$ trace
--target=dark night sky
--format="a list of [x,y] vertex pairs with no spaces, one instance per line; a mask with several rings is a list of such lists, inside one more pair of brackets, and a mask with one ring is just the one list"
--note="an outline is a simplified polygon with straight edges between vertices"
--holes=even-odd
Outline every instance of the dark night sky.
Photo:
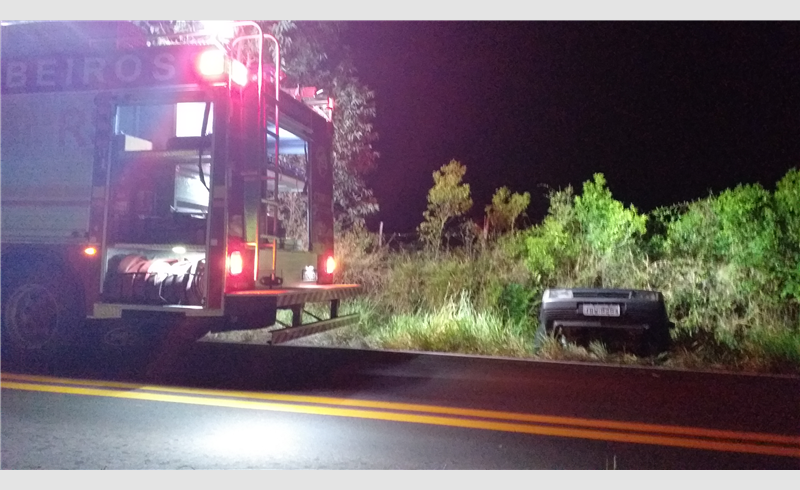
[[382,219],[387,232],[411,232],[421,220],[433,171],[455,158],[465,164],[477,214],[481,213],[496,188],[505,185],[515,192],[531,191],[530,221],[538,222],[548,209],[543,184],[558,188],[571,184],[577,188],[595,172],[603,172],[615,197],[642,210],[693,199],[743,183],[759,182],[769,188],[800,160],[800,28],[797,22],[350,22],[344,42],[351,46],[360,78],[376,92],[379,167],[368,180],[381,204],[381,213],[368,223],[373,230]]

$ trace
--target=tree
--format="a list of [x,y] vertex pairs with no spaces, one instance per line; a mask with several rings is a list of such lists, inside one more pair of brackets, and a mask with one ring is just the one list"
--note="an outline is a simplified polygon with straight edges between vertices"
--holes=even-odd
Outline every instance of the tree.
[[202,28],[200,21],[174,21],[130,21],[135,25],[144,31],[150,37],[154,39],[157,45],[181,44],[191,44],[193,40],[192,36],[180,37],[174,36],[178,34],[188,34],[200,31]]
[[434,185],[428,192],[428,204],[427,209],[423,214],[424,220],[419,227],[420,236],[425,243],[432,248],[438,248],[445,228],[449,221],[466,213],[472,206],[473,202],[470,196],[470,185],[461,182],[466,172],[466,167],[456,160],[452,160],[433,173]]
[[367,187],[364,178],[375,169],[378,156],[372,145],[378,136],[372,123],[375,117],[374,93],[353,77],[339,77],[334,80],[333,90],[336,106],[334,110],[333,162],[334,170],[334,215],[338,226],[346,228],[358,223],[362,224],[365,217],[377,212],[379,207],[371,189]]
[[282,66],[287,78],[283,83],[288,86],[313,86],[323,89],[333,97],[335,104],[333,115],[334,216],[338,229],[348,228],[355,224],[363,224],[365,217],[378,211],[379,207],[371,189],[365,184],[365,177],[375,169],[379,155],[372,146],[378,137],[373,124],[376,115],[375,94],[358,79],[348,47],[342,45],[339,38],[344,25],[336,22],[280,21],[272,23],[261,23],[265,32],[271,32],[279,41],[282,51]]
[[492,198],[492,203],[485,208],[489,227],[496,233],[502,233],[508,231],[514,231],[516,222],[528,207],[530,203],[530,194],[526,192],[522,194],[515,193],[511,193],[507,187],[503,186],[497,190]]

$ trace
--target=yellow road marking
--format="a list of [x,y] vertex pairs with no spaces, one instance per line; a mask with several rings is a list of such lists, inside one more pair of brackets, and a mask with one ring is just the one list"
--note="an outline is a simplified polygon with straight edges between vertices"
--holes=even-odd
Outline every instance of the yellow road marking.
[[[676,427],[598,420],[555,417],[397,403],[301,396],[144,386],[128,383],[101,382],[3,374],[2,388],[34,391],[132,399],[201,405],[357,418],[469,428],[552,436],[681,447],[699,449],[749,453],[800,458],[800,443],[797,438],[769,434],[743,433],[684,427]],[[327,406],[298,405],[295,403],[312,403],[425,412],[421,414],[389,412]],[[636,431],[643,431],[645,427],[656,427],[660,433],[642,434],[582,428],[593,422],[593,429],[610,429],[627,430],[633,425]],[[684,434],[721,439],[715,440],[668,436],[663,428],[673,429],[673,434],[677,434],[682,430]],[[790,444],[795,447],[740,442],[746,440]],[[535,424],[535,422],[554,423],[577,427],[563,427]],[[482,420],[458,418],[464,416],[491,418],[496,420]],[[38,384],[47,380],[63,384],[58,386]],[[121,388],[129,391],[114,391],[102,388]],[[221,396],[234,396],[247,399],[218,398]],[[80,384],[85,386],[67,386],[65,382]],[[32,382],[12,381],[27,379]],[[451,417],[429,414],[445,414]],[[211,394],[217,398],[204,397]],[[87,388],[87,385],[101,388]],[[282,400],[291,403],[277,403]]]
[[2,373],[1,379],[68,385],[90,386],[191,395],[243,398],[250,400],[259,400],[366,408],[472,417],[593,428],[713,438],[795,445],[800,445],[800,437],[760,433],[641,423],[553,416],[429,405],[311,396],[238,391],[183,388],[119,382],[88,380]]

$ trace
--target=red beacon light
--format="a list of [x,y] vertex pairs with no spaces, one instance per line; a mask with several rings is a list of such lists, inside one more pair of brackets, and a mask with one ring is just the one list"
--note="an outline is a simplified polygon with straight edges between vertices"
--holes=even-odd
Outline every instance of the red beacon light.
[[335,270],[336,266],[336,262],[333,256],[328,256],[325,262],[325,273],[328,274],[332,274]]
[[198,70],[201,75],[206,78],[217,78],[221,76],[225,73],[225,54],[219,50],[214,49],[212,50],[205,51],[198,56],[197,66]]
[[223,77],[229,74],[232,82],[243,87],[248,83],[249,74],[245,65],[237,60],[231,60],[223,51],[216,49],[210,49],[200,54],[197,61],[197,69],[200,75],[208,81],[217,82],[223,81]]
[[243,260],[241,252],[235,251],[230,254],[229,259],[229,269],[230,275],[235,276],[240,275],[243,271]]

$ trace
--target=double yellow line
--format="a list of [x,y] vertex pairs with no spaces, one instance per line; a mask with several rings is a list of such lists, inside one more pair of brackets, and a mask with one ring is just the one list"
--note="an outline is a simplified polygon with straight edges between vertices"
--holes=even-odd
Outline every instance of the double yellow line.
[[655,445],[800,458],[800,437],[761,433],[718,430],[702,428],[553,416],[403,403],[268,393],[177,388],[126,383],[57,378],[4,373],[0,376],[2,389],[9,389],[178,403],[368,419],[521,433],[539,435]]

